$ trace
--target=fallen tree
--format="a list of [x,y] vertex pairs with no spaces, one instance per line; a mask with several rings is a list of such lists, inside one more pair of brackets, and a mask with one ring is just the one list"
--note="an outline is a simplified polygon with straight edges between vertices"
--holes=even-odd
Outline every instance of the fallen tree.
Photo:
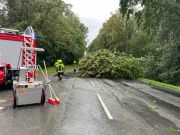
[[142,76],[143,70],[142,66],[141,65],[141,59],[130,56],[128,56],[122,53],[121,54],[117,53],[113,53],[107,50],[98,50],[98,51],[91,53],[80,59],[79,64],[79,76],[82,77],[91,77],[104,78],[123,79],[136,79]]

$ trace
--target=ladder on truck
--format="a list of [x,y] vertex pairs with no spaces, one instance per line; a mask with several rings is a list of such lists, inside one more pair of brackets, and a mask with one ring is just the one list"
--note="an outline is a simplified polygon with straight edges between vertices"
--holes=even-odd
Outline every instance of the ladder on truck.
[[[27,66],[25,67],[30,66],[32,66],[36,64],[35,61],[36,63],[36,55],[35,57],[36,53],[34,51],[28,50],[22,50],[24,51],[23,56],[23,61],[22,66]],[[25,49],[27,47],[33,48],[37,47],[33,44],[34,40],[33,42],[34,35],[34,32],[32,27],[30,26],[25,30],[24,35],[24,45]]]
[[24,44],[22,48],[22,67],[25,67],[27,69],[25,73],[24,72],[25,80],[31,82],[35,81],[36,77],[36,71],[38,67],[37,68],[36,61],[36,51],[44,51],[44,49],[40,48],[36,48],[35,37],[34,31],[32,27],[33,26],[30,26],[25,30],[24,35]]

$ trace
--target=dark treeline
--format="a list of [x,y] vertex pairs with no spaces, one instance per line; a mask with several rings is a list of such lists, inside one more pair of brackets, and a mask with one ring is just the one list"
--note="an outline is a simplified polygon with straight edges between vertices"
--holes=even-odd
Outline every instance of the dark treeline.
[[71,64],[75,60],[81,58],[84,54],[86,46],[86,42],[85,40],[87,32],[87,28],[81,23],[79,19],[71,10],[71,5],[66,4],[61,0],[0,0],[0,23],[1,27],[11,28],[18,29],[24,31],[26,27],[31,25],[34,29],[37,35],[38,39],[38,47],[43,47],[46,51],[42,53],[38,53],[38,59],[40,60],[45,59],[49,65],[53,65],[56,60],[60,58],[67,64]]
[[120,10],[113,14],[104,24],[98,35],[89,46],[89,51],[92,52],[99,49],[107,49],[111,51],[125,52],[126,54],[130,54],[136,57],[145,57],[144,65],[145,69],[144,76],[148,78],[153,79],[164,82],[180,85],[180,22],[180,1],[176,0],[120,0]]

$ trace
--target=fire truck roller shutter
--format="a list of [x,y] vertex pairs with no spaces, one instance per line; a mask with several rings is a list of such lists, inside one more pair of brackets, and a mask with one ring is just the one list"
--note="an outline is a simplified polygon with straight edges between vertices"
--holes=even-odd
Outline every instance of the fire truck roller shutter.
[[[20,56],[21,52],[20,54],[21,48],[19,48],[23,46],[23,43],[19,41],[15,41],[1,40],[0,38],[0,44],[1,58],[3,61],[4,62],[11,65],[12,68],[17,68],[18,66],[18,60],[19,62],[20,67],[21,65],[21,56]],[[20,58],[20,61],[19,59]]]

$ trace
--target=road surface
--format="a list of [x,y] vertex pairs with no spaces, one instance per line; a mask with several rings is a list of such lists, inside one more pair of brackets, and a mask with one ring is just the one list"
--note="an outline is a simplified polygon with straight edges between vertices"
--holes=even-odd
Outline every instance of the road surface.
[[[134,81],[113,80],[103,79],[88,79],[65,76],[62,81],[59,81],[51,75],[50,76],[52,80],[52,86],[56,92],[60,99],[61,103],[60,105],[52,105],[46,102],[50,93],[46,91],[47,98],[44,106],[39,105],[21,106],[15,109],[12,106],[12,90],[5,90],[1,88],[0,92],[0,135],[180,135],[180,98],[172,95],[167,94],[152,88],[150,86]],[[109,119],[104,110],[97,96],[97,91],[114,119]]]

